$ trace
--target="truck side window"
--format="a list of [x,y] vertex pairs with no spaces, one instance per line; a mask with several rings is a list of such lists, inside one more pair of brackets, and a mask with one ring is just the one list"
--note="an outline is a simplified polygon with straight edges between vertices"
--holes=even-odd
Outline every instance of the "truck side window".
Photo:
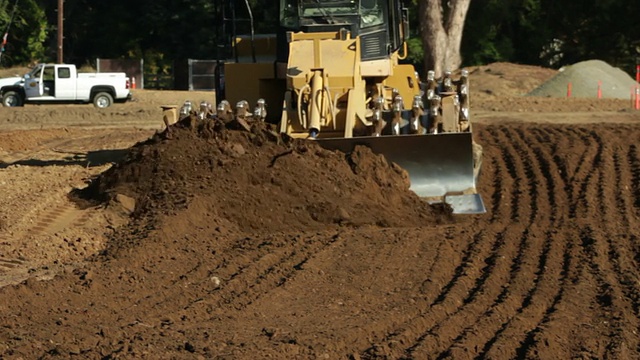
[[34,79],[38,79],[41,77],[42,67],[35,67],[30,73],[30,78]]
[[43,76],[43,80],[46,81],[53,81],[54,79],[54,68],[52,67],[45,67],[44,69]]
[[67,79],[71,77],[71,73],[69,68],[67,67],[59,67],[58,70],[58,78],[61,79]]

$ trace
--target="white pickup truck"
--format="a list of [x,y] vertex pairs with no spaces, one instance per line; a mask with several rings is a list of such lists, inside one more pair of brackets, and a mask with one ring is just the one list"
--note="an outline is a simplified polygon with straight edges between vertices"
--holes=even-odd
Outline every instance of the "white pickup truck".
[[21,77],[6,78],[0,79],[0,93],[3,105],[9,107],[22,106],[27,103],[92,103],[98,108],[107,108],[115,102],[125,102],[131,98],[131,93],[129,87],[129,79],[125,73],[78,73],[75,65],[69,64],[38,64],[30,72]]

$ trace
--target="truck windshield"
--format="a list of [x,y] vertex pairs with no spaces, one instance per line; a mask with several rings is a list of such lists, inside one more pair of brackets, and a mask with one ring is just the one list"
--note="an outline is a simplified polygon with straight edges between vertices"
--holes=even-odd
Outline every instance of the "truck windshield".
[[25,78],[32,78],[30,79],[36,78],[40,78],[41,73],[43,66],[44,65],[37,65],[37,66],[33,68],[30,72],[25,75]]

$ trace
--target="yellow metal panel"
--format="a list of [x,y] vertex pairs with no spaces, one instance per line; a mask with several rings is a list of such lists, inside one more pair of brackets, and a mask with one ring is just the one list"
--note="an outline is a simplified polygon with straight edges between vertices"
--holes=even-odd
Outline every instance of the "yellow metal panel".
[[[352,39],[345,33],[331,33],[289,34],[292,40],[289,44],[289,57],[287,75],[289,87],[298,90],[305,88],[310,89],[315,93],[321,93],[323,98],[321,106],[310,105],[308,109],[312,128],[320,127],[320,137],[330,134],[339,134],[344,137],[351,137],[354,129],[365,116],[366,107],[365,102],[365,83],[361,76],[360,57],[360,45],[359,38]],[[287,112],[282,119],[288,123],[281,128],[293,135],[306,136],[307,132],[304,123],[295,112]],[[308,87],[313,80],[314,86]],[[320,114],[313,114],[317,110]],[[295,92],[292,96],[298,96]]]
[[359,44],[357,40],[325,40],[315,39],[311,40],[295,41],[290,44],[289,66],[287,74],[290,79],[292,87],[296,88],[300,88],[306,84],[313,69],[319,68],[323,69],[329,80],[330,86],[352,88],[354,85],[354,77],[360,77],[359,65]]
[[387,77],[393,75],[393,65],[391,59],[381,59],[379,60],[373,60],[361,62],[361,73],[363,77]]
[[[325,32],[307,33],[299,32],[297,33],[290,33],[291,39],[293,41],[313,40],[316,39],[327,39],[340,40],[340,32]],[[350,39],[350,37],[348,34],[347,38]]]
[[384,80],[384,85],[388,87],[397,89],[404,100],[404,105],[405,109],[409,109],[411,106],[413,97],[420,94],[419,80],[416,75],[414,67],[412,65],[404,64],[394,66],[393,75]]
[[235,50],[238,57],[248,60],[252,59],[253,51],[255,51],[256,58],[261,59],[270,59],[275,60],[277,51],[276,40],[276,35],[274,34],[254,35],[253,46],[252,46],[251,36],[238,36],[235,40]]

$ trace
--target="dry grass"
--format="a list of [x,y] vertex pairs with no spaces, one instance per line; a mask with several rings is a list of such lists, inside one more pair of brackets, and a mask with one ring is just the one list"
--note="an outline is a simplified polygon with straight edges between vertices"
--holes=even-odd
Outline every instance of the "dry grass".
[[21,76],[27,73],[32,69],[28,67],[11,67],[9,68],[0,68],[0,78],[19,76]]

